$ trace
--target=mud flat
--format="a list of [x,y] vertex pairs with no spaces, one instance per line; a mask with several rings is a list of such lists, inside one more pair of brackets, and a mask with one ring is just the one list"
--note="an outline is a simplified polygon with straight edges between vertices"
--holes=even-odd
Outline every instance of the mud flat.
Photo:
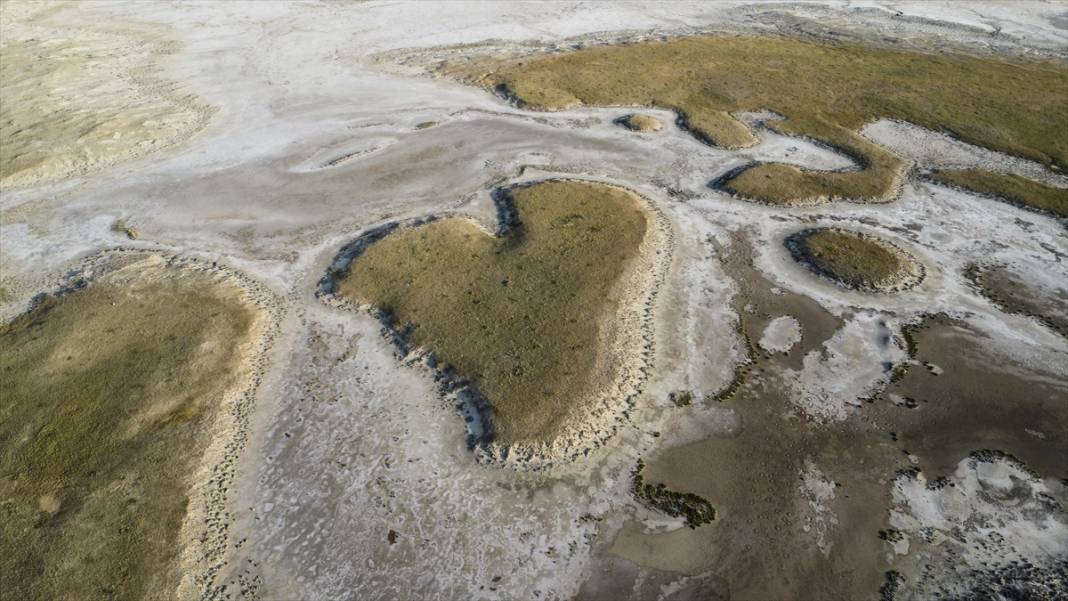
[[732,113],[770,109],[786,118],[767,126],[783,134],[811,138],[848,154],[861,165],[860,171],[816,172],[780,164],[756,164],[729,174],[716,185],[732,194],[777,204],[809,204],[838,199],[883,202],[896,198],[906,169],[902,159],[858,134],[860,127],[879,118],[899,119],[935,130],[950,130],[969,143],[1031,159],[1063,171],[1068,164],[1068,109],[1059,94],[1068,84],[1068,68],[1052,62],[1013,62],[999,58],[961,55],[940,56],[850,44],[829,44],[774,37],[704,36],[665,41],[590,47],[570,52],[503,60],[477,59],[444,66],[443,72],[499,93],[527,108],[557,110],[583,105],[621,105],[654,106],[676,110],[682,122],[703,140],[731,149],[755,144],[753,132]]
[[0,327],[0,367],[4,374],[0,421],[0,494],[4,516],[0,571],[18,578],[5,578],[5,592],[19,598],[80,599],[169,599],[198,592],[199,560],[210,557],[219,532],[220,498],[215,486],[226,479],[225,456],[239,451],[240,429],[253,379],[253,362],[268,322],[261,298],[226,270],[192,260],[149,253],[115,251],[91,257],[55,292],[39,297],[30,310]]
[[967,324],[943,315],[927,317],[911,329],[909,335],[916,350],[906,372],[887,385],[881,396],[882,401],[866,407],[878,421],[893,424],[888,428],[902,448],[916,457],[916,465],[933,479],[955,469],[961,458],[976,450],[995,449],[1011,454],[1039,473],[1062,478],[1065,465],[1058,459],[1068,452],[1068,440],[1060,433],[1068,429],[1068,414],[1063,407],[1068,378],[1063,365],[1046,365],[1004,357],[993,351],[993,341]]
[[176,145],[205,127],[214,110],[160,75],[160,61],[179,50],[163,26],[132,27],[99,23],[73,25],[60,21],[61,13],[73,7],[62,3],[9,2],[0,7],[0,50],[5,58],[0,64],[0,78],[3,82],[0,112],[0,187],[37,185],[87,173]]
[[889,527],[880,534],[890,548],[895,568],[889,571],[881,591],[884,599],[935,598],[986,598],[1057,599],[1068,595],[1068,490],[1062,480],[1037,474],[1017,459],[1002,452],[985,450],[970,453],[950,475],[933,479],[920,470],[906,470],[894,480]]
[[[741,284],[734,299],[743,332],[758,332],[786,315],[792,316],[801,331],[801,340],[788,350],[765,354],[754,348],[731,395],[701,398],[691,409],[694,420],[703,412],[716,410],[734,413],[739,427],[699,438],[664,432],[665,443],[645,460],[644,478],[673,491],[684,491],[708,502],[716,511],[716,520],[694,529],[656,519],[628,519],[602,550],[610,575],[588,581],[582,598],[609,599],[611,587],[639,586],[643,578],[663,577],[674,583],[675,596],[681,599],[861,598],[878,589],[884,575],[878,564],[856,562],[856,556],[879,557],[880,542],[874,533],[882,526],[882,514],[871,509],[885,506],[888,493],[881,481],[903,465],[884,435],[855,420],[829,426],[812,426],[792,408],[789,385],[790,369],[809,353],[817,353],[843,323],[809,298],[776,290],[751,264],[750,249],[742,236],[736,235],[726,258],[727,273]],[[627,565],[639,567],[628,577]],[[871,536],[855,535],[870,530]]]
[[1060,598],[1068,589],[1068,575],[1064,570],[1064,530],[1068,522],[1063,455],[1068,452],[1068,443],[1063,434],[1068,425],[1064,404],[1068,375],[1061,369],[1048,373],[990,353],[990,341],[962,322],[936,315],[921,322],[910,334],[917,352],[908,374],[887,386],[883,400],[871,407],[874,419],[885,425],[912,465],[892,481],[892,500],[885,529],[881,534],[890,566],[883,589],[886,599],[900,599],[941,595],[976,597],[1014,592],[1026,598]]
[[966,275],[982,294],[1006,312],[1030,317],[1063,336],[1068,337],[1068,288],[1055,281],[1030,281],[1021,273],[1009,266],[1003,265],[984,266],[975,265],[966,270]]
[[[1003,266],[1015,276],[996,287],[1016,287],[1049,310],[1068,277],[1063,223],[956,187],[929,184],[929,169],[1010,173],[1063,190],[1055,160],[992,143],[1035,135],[1064,139],[1063,84],[1044,75],[1064,68],[1064,11],[1050,3],[713,3],[116,3],[71,2],[31,18],[3,23],[47,28],[18,38],[4,30],[5,58],[42,55],[38,72],[49,90],[50,48],[85,68],[68,76],[79,108],[92,109],[104,87],[122,104],[129,79],[105,65],[126,61],[88,38],[102,27],[126,40],[159,40],[164,46],[115,43],[132,59],[150,61],[149,75],[220,109],[198,135],[153,154],[82,176],[5,188],[0,196],[0,322],[23,310],[31,292],[50,288],[72,262],[115,244],[190,253],[242,269],[282,295],[286,313],[251,415],[241,464],[231,462],[243,442],[240,415],[219,414],[237,424],[206,453],[179,537],[188,598],[273,599],[661,599],[876,598],[889,570],[908,578],[899,595],[933,590],[915,576],[925,564],[967,567],[953,541],[926,542],[928,501],[957,506],[951,491],[974,478],[959,463],[983,448],[1012,454],[1043,484],[999,463],[977,469],[981,489],[1017,477],[1028,514],[1065,474],[1065,339],[1036,321],[989,301],[966,275],[968,265]],[[473,217],[472,245],[500,225],[486,191],[505,183],[560,177],[619,183],[648,198],[670,223],[671,261],[637,350],[655,342],[642,389],[598,435],[614,435],[587,455],[535,470],[487,469],[463,443],[483,413],[468,403],[470,424],[453,414],[461,389],[440,392],[447,379],[416,348],[403,359],[379,320],[315,296],[316,284],[346,241],[387,223],[382,241],[451,219]],[[419,63],[497,53],[538,64],[546,52],[614,55],[618,48],[680,48],[669,41],[716,33],[738,45],[720,63],[662,55],[656,64],[582,65],[586,73],[678,86],[678,106],[614,97],[552,112],[443,77],[415,77]],[[781,244],[789,233],[824,225],[879,234],[913,254],[929,270],[922,284],[901,293],[862,293],[813,277]],[[760,144],[738,150],[695,138],[705,109],[723,110]],[[897,174],[903,182],[895,202],[807,206],[848,192],[875,201]],[[656,134],[626,131],[616,119],[638,111],[664,124]],[[70,499],[43,490],[32,507],[61,521]],[[1021,82],[960,68],[962,49],[995,71],[1024,72]],[[894,551],[892,513],[905,515],[910,554]],[[903,326],[932,311],[954,316],[906,335]],[[964,511],[936,516],[974,542]],[[126,146],[128,131],[106,147],[95,143],[89,117],[84,138],[93,153]],[[919,470],[926,482],[896,494],[901,470]],[[5,71],[1,95],[12,85],[31,103],[30,83]],[[749,194],[768,189],[767,203],[748,202],[736,190],[752,172]],[[1014,539],[1018,564],[1042,558]],[[780,177],[768,164],[791,164],[803,175]],[[689,528],[687,506],[699,522],[714,507],[717,519]],[[646,462],[638,495],[632,473],[639,458]],[[383,74],[383,51],[405,63]],[[964,79],[914,80],[925,71]],[[958,485],[927,494],[943,477]],[[753,245],[748,259],[733,236]],[[794,37],[764,44],[770,34]]]
[[827,278],[844,287],[860,291],[888,293],[909,289],[920,283],[924,276],[924,267],[908,253],[889,241],[862,232],[835,228],[810,228],[788,236],[785,243],[794,259],[803,264],[816,274]]
[[[644,477],[671,489],[691,492],[717,508],[715,522],[691,529],[640,516],[627,521],[613,535],[584,590],[585,598],[600,599],[650,578],[673,582],[678,598],[868,598],[882,593],[891,600],[946,592],[979,595],[1012,590],[1028,591],[1038,598],[1056,598],[1064,592],[1064,466],[1066,419],[1063,402],[1068,376],[1056,366],[1044,368],[996,353],[987,336],[962,322],[944,317],[930,317],[904,335],[912,352],[904,375],[885,384],[882,393],[858,404],[852,418],[822,423],[808,422],[791,407],[790,382],[796,378],[787,355],[757,356],[731,399],[712,403],[732,409],[742,427],[676,446],[671,431],[664,434],[667,443],[645,460]],[[772,318],[785,312],[797,316],[806,347],[821,322],[783,302],[782,296],[761,291],[760,278],[751,274],[743,294],[741,316]],[[727,261],[733,278],[745,273],[744,251]],[[704,398],[685,410],[697,416],[710,401]]]
[[604,437],[643,379],[646,349],[641,341],[656,282],[669,254],[662,220],[639,196],[622,188],[573,180],[553,180],[518,186],[497,192],[498,229],[495,235],[467,217],[450,217],[380,229],[352,255],[336,277],[339,296],[376,311],[401,342],[404,353],[420,348],[431,355],[427,362],[448,382],[446,391],[458,391],[458,405],[469,423],[473,446],[478,444],[500,459],[560,458],[572,456]]

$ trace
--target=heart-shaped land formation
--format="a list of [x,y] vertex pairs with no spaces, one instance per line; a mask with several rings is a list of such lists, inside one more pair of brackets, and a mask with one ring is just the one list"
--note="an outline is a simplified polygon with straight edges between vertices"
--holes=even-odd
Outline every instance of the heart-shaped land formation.
[[340,296],[381,310],[409,345],[430,350],[440,371],[455,374],[492,406],[489,419],[495,448],[511,447],[513,456],[521,449],[576,450],[612,429],[604,421],[615,419],[640,381],[645,354],[641,343],[655,281],[668,254],[660,249],[664,238],[661,224],[639,196],[615,186],[569,180],[555,180],[514,187],[498,196],[502,224],[497,236],[467,217],[450,217],[398,228],[362,248],[338,283]]

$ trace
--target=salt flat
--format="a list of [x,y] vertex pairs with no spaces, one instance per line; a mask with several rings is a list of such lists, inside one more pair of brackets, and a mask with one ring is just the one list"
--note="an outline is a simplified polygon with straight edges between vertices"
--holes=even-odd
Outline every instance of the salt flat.
[[[273,323],[250,394],[247,435],[228,453],[207,452],[191,486],[197,508],[183,522],[181,598],[312,599],[573,599],[851,598],[930,593],[951,580],[961,552],[978,583],[995,576],[1052,583],[1035,595],[1064,592],[1064,567],[1034,578],[998,561],[1019,555],[1039,567],[1063,565],[1068,441],[1068,340],[1035,310],[1060,319],[1068,296],[1068,243],[1063,220],[927,180],[928,169],[976,167],[1026,177],[1057,189],[1068,187],[1064,173],[907,123],[876,119],[858,131],[864,138],[902,158],[909,172],[895,201],[877,205],[843,202],[804,207],[773,207],[731,197],[709,183],[756,160],[819,170],[855,170],[857,161],[823,144],[754,126],[757,144],[734,151],[701,143],[664,107],[641,107],[664,125],[660,131],[636,133],[616,123],[634,107],[584,106],[549,112],[526,110],[489,91],[434,74],[437,63],[460,56],[511,56],[599,44],[706,34],[784,35],[820,43],[843,41],[925,52],[954,52],[1063,65],[1068,56],[1068,16],[1057,2],[590,3],[186,2],[0,4],[1,55],[0,318],[7,324],[101,250],[146,251],[214,267],[253,283]],[[649,308],[648,367],[602,443],[579,457],[525,467],[486,461],[468,448],[465,423],[418,354],[401,354],[374,316],[324,302],[319,285],[346,244],[379,226],[459,213],[488,225],[498,223],[493,189],[554,179],[575,179],[623,187],[645,198],[667,225],[669,252]],[[880,294],[844,289],[795,261],[783,240],[804,229],[843,228],[892,241],[922,265],[925,277],[908,290]],[[717,511],[716,521],[695,528],[634,496],[632,475],[640,458],[644,481],[705,498]],[[1030,304],[985,295],[1002,283],[976,283],[976,267],[1042,293]],[[948,547],[936,544],[971,517],[986,524]],[[693,403],[680,408],[669,398],[690,391]],[[1002,534],[1000,546],[984,546],[977,536]],[[754,113],[741,119],[755,125],[775,115]],[[925,561],[939,561],[936,573],[919,576]],[[929,489],[941,476],[957,488]],[[994,487],[990,497],[956,498]],[[5,481],[0,504],[13,498]]]

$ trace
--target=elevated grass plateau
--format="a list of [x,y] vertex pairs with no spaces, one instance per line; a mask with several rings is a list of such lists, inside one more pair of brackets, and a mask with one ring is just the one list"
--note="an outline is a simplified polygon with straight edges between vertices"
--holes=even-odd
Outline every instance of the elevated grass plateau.
[[646,133],[657,132],[663,130],[663,125],[660,120],[650,115],[638,113],[634,113],[626,116],[620,119],[619,123],[624,126],[633,131]]
[[838,199],[878,202],[892,200],[905,173],[902,160],[856,133],[865,123],[882,118],[900,119],[937,131],[947,131],[973,144],[1038,161],[1062,170],[1068,167],[1068,68],[1051,62],[1016,62],[990,57],[922,53],[845,44],[816,43],[775,37],[707,36],[666,41],[583,48],[572,52],[502,61],[489,60],[446,65],[445,72],[504,94],[531,108],[553,110],[582,105],[623,105],[656,106],[677,110],[682,120],[699,138],[731,149],[755,144],[753,133],[730,113],[770,109],[786,117],[767,126],[784,134],[807,137],[842,150],[860,163],[860,171],[826,172],[805,171],[785,164],[756,164],[720,182],[723,188],[738,195],[775,204],[796,204]]
[[786,245],[795,259],[804,264],[818,274],[826,277],[845,287],[868,292],[890,292],[914,286],[923,278],[923,268],[906,253],[889,242],[863,233],[835,228],[814,228],[799,232],[787,238]]
[[603,350],[617,326],[613,319],[628,291],[620,286],[652,225],[641,200],[623,189],[588,182],[550,181],[511,189],[506,203],[516,220],[495,237],[468,218],[452,217],[413,227],[400,227],[362,252],[351,263],[348,274],[339,283],[339,294],[387,312],[411,345],[429,349],[441,364],[472,384],[492,404],[492,420],[497,442],[552,442],[584,398],[600,393],[614,368]]
[[1068,189],[1050,187],[1016,175],[995,173],[972,169],[940,170],[931,174],[931,179],[936,182],[978,193],[1001,198],[1013,203],[1056,215],[1063,218],[1068,218]]
[[189,502],[190,482],[221,399],[231,385],[253,314],[238,298],[237,293],[204,275],[138,262],[75,291],[45,298],[32,309],[0,328],[0,549],[5,598],[20,599],[171,599],[179,582],[180,532]]

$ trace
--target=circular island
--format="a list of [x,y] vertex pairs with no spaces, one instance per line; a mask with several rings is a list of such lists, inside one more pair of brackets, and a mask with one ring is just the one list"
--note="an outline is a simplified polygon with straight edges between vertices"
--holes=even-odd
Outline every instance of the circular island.
[[907,252],[888,240],[857,231],[835,228],[824,227],[801,230],[787,237],[785,243],[793,258],[816,274],[829,279],[842,287],[864,292],[883,293],[896,292],[912,288],[923,280],[925,273],[923,265]]

